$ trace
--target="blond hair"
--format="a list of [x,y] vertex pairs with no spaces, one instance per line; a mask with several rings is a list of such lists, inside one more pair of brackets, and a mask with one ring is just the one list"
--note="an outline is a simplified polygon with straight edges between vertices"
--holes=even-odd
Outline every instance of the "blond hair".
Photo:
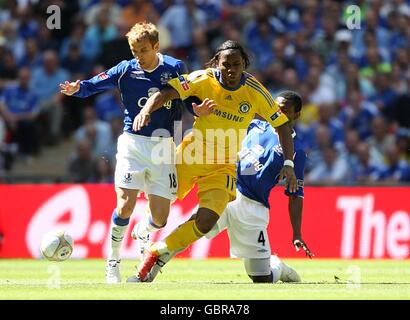
[[151,43],[152,45],[156,44],[159,40],[159,33],[155,25],[149,22],[139,22],[134,25],[126,35],[127,39],[130,44],[134,44],[135,42],[139,42],[145,39],[148,39]]

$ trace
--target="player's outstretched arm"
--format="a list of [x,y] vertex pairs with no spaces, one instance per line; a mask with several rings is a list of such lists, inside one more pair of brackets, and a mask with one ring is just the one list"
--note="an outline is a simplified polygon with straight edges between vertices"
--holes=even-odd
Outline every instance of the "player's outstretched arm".
[[297,251],[303,249],[308,257],[312,258],[314,255],[307,246],[302,238],[301,231],[302,218],[303,204],[303,198],[295,195],[289,195],[289,214],[293,231],[293,238],[292,243],[296,250]]
[[285,161],[284,165],[280,173],[279,178],[281,180],[286,178],[286,184],[290,192],[292,193],[297,191],[297,182],[294,170],[293,162],[294,148],[293,139],[291,135],[292,131],[289,122],[288,122],[276,128],[277,133],[278,133],[281,146],[282,146],[283,154]]
[[80,87],[80,80],[76,80],[75,82],[64,81],[66,82],[60,84],[60,92],[66,95],[70,96],[74,94],[79,91]]
[[161,107],[170,100],[179,99],[180,95],[177,90],[169,86],[164,88],[158,92],[154,93],[147,101],[144,107],[140,110],[139,114],[135,117],[133,123],[133,127],[132,127],[134,131],[139,131],[143,127],[149,124],[150,120],[150,115],[155,111]]

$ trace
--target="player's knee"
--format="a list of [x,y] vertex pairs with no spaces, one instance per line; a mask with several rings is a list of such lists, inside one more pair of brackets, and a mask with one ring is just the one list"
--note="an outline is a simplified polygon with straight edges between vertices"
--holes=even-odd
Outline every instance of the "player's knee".
[[202,208],[206,208],[214,212],[219,216],[222,214],[226,207],[231,197],[225,190],[219,189],[211,189],[213,190],[209,190],[202,192],[201,191],[198,195],[199,199],[199,207]]
[[195,222],[196,226],[201,233],[205,234],[209,232],[213,227],[219,219],[219,215],[213,211],[207,208],[199,208],[199,209],[196,215]]

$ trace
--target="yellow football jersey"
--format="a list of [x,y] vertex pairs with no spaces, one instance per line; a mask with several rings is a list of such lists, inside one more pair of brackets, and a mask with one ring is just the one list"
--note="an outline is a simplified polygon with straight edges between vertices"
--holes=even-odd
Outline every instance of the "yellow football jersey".
[[236,154],[240,151],[241,143],[246,134],[249,125],[256,113],[265,118],[274,127],[280,126],[289,120],[282,112],[267,89],[250,74],[244,73],[240,83],[237,88],[229,88],[223,84],[220,70],[209,68],[188,74],[181,75],[177,78],[172,79],[167,83],[178,91],[182,99],[191,96],[195,96],[202,100],[206,98],[214,100],[216,104],[213,113],[207,116],[196,117],[193,126],[193,135],[196,142],[203,143],[205,151],[201,155],[207,163],[236,163]]

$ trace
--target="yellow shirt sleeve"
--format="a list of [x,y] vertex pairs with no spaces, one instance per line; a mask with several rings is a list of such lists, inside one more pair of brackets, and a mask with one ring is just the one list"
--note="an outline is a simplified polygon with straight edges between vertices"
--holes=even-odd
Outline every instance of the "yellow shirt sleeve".
[[197,96],[201,89],[204,85],[203,81],[207,78],[206,74],[206,70],[199,70],[193,72],[189,74],[184,74],[172,79],[168,81],[168,84],[176,90],[177,90],[181,98],[184,99],[190,96]]
[[257,113],[264,118],[274,127],[278,127],[289,121],[285,114],[282,113],[278,105],[274,100],[272,96],[268,90],[260,83],[256,79],[252,77],[252,78],[247,79],[247,84],[252,88],[253,96],[253,100],[255,101],[257,108]]

